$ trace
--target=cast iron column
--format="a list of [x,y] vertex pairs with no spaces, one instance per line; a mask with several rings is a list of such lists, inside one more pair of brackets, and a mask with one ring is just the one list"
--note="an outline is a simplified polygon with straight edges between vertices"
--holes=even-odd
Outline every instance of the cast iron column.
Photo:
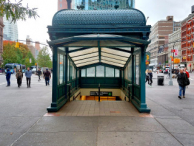
[[146,59],[146,50],[147,46],[144,46],[142,47],[141,48],[140,64],[140,100],[141,98],[140,103],[139,111],[142,112],[148,112],[149,114],[150,110],[150,109],[147,108],[146,99],[146,87],[145,78],[146,64],[145,65]]
[[58,48],[55,46],[53,46],[53,70],[52,85],[52,102],[53,102],[52,104],[57,102],[58,92],[58,87],[57,89],[58,83]]
[[65,97],[67,100],[68,95],[67,94],[67,82],[68,68],[68,47],[65,47],[65,54],[66,52],[65,57],[65,71],[64,69],[65,75]]
[[132,57],[131,60],[132,58],[132,92],[131,101],[134,97],[134,87],[135,81],[134,83],[135,76],[134,71],[135,73],[134,60],[134,56],[133,51],[134,53],[134,48],[131,48],[132,55],[131,53]]
[[100,85],[99,83],[98,91],[99,97],[98,98],[99,103],[100,101]]
[[48,112],[56,112],[58,109],[57,105],[58,91],[58,56],[57,58],[58,54],[58,50],[57,46],[53,46],[53,69],[52,84],[52,100],[51,107],[49,107],[47,108]]

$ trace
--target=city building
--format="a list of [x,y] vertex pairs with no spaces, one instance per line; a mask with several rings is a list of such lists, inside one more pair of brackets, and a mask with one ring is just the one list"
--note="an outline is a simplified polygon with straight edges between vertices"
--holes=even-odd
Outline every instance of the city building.
[[31,52],[35,59],[37,59],[37,57],[39,53],[40,49],[41,51],[40,44],[37,40],[35,43],[35,46],[33,46],[32,40],[28,35],[26,39],[26,44]]
[[1,54],[2,56],[3,50],[3,30],[4,24],[3,23],[3,19],[4,18],[0,17],[0,67],[1,67],[3,60]]
[[[169,34],[169,41],[168,48],[169,46],[168,53],[168,63],[170,63],[171,57],[169,56],[173,56],[173,53],[170,51],[174,49],[176,50],[174,53],[174,58],[177,58],[181,60],[182,53],[181,50],[181,29],[177,29],[179,30],[175,31],[171,34]],[[176,64],[175,63],[174,68],[178,68],[178,64]]]
[[153,25],[151,29],[151,33],[149,37],[149,39],[151,42],[148,47],[147,50],[151,54],[150,59],[150,64],[157,66],[158,65],[166,65],[168,62],[168,35],[172,33],[176,30],[178,30],[181,26],[180,27],[180,22],[174,22],[173,17],[174,16],[167,16],[166,20],[162,20],[157,22],[157,23]]
[[5,25],[3,30],[3,34],[7,37],[4,37],[4,40],[17,41],[18,39],[18,31],[17,22],[13,23],[15,22],[11,22],[11,19],[7,20],[5,16],[3,18],[4,25]]
[[135,8],[135,0],[58,0],[58,10],[67,9],[79,9],[81,5],[83,5],[85,10],[93,10],[97,9],[99,10],[106,9],[115,9],[114,7],[117,1],[119,6],[120,7],[117,9],[122,9]]
[[192,12],[188,17],[183,20],[181,24],[182,24],[181,29],[181,37],[182,43],[181,41],[182,57],[181,62],[183,65],[184,63],[186,67],[190,70],[190,69],[194,69],[194,44],[193,40],[194,36],[194,6],[192,6]]

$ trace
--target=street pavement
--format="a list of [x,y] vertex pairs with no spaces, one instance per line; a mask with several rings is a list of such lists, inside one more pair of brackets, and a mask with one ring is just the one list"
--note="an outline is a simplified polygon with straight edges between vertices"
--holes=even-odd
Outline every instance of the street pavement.
[[169,80],[164,77],[165,81],[164,86],[157,86],[157,76],[162,74],[158,74],[154,73],[153,86],[146,85],[147,103],[149,108],[151,108],[151,114],[148,116],[85,116],[44,116],[47,113],[46,108],[51,104],[51,86],[45,86],[43,79],[39,83],[37,76],[33,75],[31,88],[26,88],[26,83],[24,78],[21,89],[17,87],[15,76],[12,76],[11,83],[11,87],[6,87],[5,75],[0,75],[0,146],[110,146],[179,146],[194,146],[194,76],[194,72],[191,76],[191,85],[186,90],[186,99],[178,99],[178,85],[176,79],[173,79],[173,86],[168,85]]

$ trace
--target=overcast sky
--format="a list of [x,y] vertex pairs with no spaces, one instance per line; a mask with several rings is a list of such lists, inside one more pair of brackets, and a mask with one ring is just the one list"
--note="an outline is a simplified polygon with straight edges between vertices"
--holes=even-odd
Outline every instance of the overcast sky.
[[[56,13],[58,0],[23,0],[23,5],[25,6],[27,2],[30,8],[38,8],[38,13],[40,17],[35,20],[33,19],[27,19],[27,21],[18,21],[19,40],[25,40],[28,34],[33,41],[38,41],[46,44],[46,40],[49,40],[49,37],[47,33],[47,26],[52,24],[52,18],[55,13]],[[180,21],[187,17],[191,12],[191,6],[194,5],[194,0],[136,0],[136,8],[142,11],[145,15],[147,18],[149,15],[148,24],[152,25],[156,23],[159,20],[166,19],[166,16],[174,16],[174,20],[176,21]]]

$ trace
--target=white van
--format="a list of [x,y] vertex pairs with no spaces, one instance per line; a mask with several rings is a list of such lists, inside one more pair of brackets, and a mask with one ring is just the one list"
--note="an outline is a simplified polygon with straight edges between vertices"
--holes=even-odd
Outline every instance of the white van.
[[184,64],[180,64],[179,68],[181,69],[186,67],[185,66]]

